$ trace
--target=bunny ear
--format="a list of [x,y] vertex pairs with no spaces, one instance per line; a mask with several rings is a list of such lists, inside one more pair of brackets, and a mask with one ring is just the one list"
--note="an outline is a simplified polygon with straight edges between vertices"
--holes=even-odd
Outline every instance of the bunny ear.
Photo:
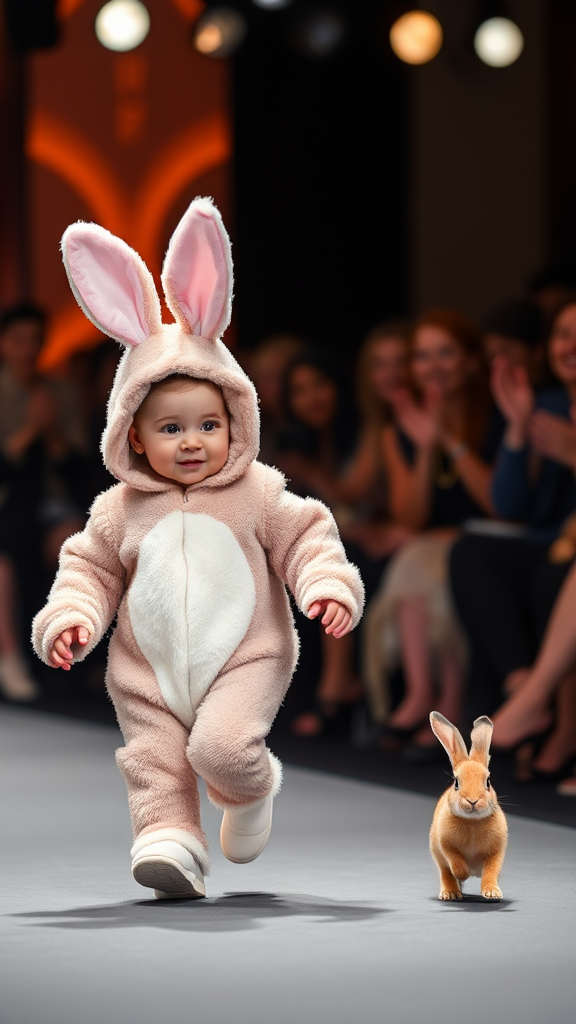
[[439,712],[433,711],[430,714],[430,720],[431,728],[449,756],[452,766],[455,767],[464,760],[468,760],[468,753],[463,739],[458,729],[443,716]]
[[139,255],[120,239],[98,225],[79,222],[69,227],[63,235],[61,246],[64,264],[72,290],[83,312],[97,328],[124,345],[136,346],[161,329],[161,307],[152,276]]
[[486,716],[482,716],[474,721],[471,736],[471,749],[470,756],[471,760],[478,761],[487,767],[489,763],[490,757],[489,752],[493,729],[493,722]]
[[196,199],[190,206],[174,232],[164,262],[162,281],[168,306],[178,322],[185,331],[213,340],[219,338],[230,322],[233,279],[230,242],[218,211],[209,199]]

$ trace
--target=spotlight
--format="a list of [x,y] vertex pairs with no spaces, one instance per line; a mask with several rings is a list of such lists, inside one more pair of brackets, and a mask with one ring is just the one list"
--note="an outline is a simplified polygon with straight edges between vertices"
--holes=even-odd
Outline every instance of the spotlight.
[[500,17],[493,17],[483,22],[477,30],[474,37],[474,48],[479,58],[486,64],[493,67],[505,67],[514,63],[522,53],[524,46],[524,38],[518,26],[508,18]]
[[150,18],[147,8],[138,0],[111,0],[104,5],[96,16],[95,25],[96,36],[101,44],[108,49],[120,52],[125,52],[133,49],[140,45],[148,34],[150,26]]
[[193,36],[193,43],[196,49],[201,53],[208,56],[220,58],[229,56],[237,50],[245,38],[247,30],[246,19],[238,10],[226,7],[213,8],[200,18],[196,24]]
[[309,55],[319,58],[325,58],[335,53],[343,42],[346,34],[347,25],[345,19],[336,11],[328,8],[318,10],[311,14],[302,21],[298,30],[296,39],[297,45]]
[[401,16],[393,25],[390,31],[390,43],[394,52],[403,62],[414,65],[419,65],[427,63],[435,57],[441,48],[443,40],[442,28],[438,20],[431,13],[421,10],[412,10]]
[[289,6],[292,2],[292,0],[253,0],[254,4],[264,9],[270,10],[279,9]]

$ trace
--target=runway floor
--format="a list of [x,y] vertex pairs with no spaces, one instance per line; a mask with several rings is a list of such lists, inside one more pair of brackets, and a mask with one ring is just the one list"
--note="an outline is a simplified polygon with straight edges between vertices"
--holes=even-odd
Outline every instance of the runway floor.
[[436,871],[426,848],[433,798],[301,769],[287,767],[284,788],[276,803],[273,835],[262,857],[251,865],[236,866],[226,861],[218,849],[219,813],[205,802],[204,811],[213,863],[206,901],[169,903],[150,901],[129,872],[130,830],[123,783],[112,758],[120,736],[114,728],[67,721],[38,713],[3,708],[0,720],[1,874],[3,896],[0,1024],[161,1024],[182,1021],[206,1024],[437,1024],[483,1023],[572,1024],[576,1017],[576,830],[512,816],[510,846],[501,882],[506,898],[501,904],[480,901],[477,881],[469,884],[471,896],[461,904],[440,904]]

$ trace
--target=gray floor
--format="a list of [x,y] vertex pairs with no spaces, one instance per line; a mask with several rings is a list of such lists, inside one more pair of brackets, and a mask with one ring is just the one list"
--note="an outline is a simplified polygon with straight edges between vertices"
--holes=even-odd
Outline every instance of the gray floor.
[[507,901],[493,905],[471,899],[456,906],[437,901],[437,879],[426,849],[433,799],[299,769],[287,769],[284,789],[276,804],[273,836],[263,856],[250,866],[235,866],[225,861],[218,848],[219,814],[206,804],[205,821],[214,854],[207,901],[171,904],[150,902],[129,874],[130,833],[123,785],[112,756],[119,737],[113,730],[3,708],[0,722],[3,925],[1,1024],[154,1024],[179,1020],[210,1024],[369,1024],[416,1024],[479,1024],[483,1021],[570,1024],[576,1019],[576,830],[512,817],[511,842],[502,882]]

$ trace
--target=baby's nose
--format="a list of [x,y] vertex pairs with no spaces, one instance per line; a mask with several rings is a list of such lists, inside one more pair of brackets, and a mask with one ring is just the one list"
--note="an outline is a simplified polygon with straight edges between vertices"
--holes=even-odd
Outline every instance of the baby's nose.
[[181,449],[192,448],[196,448],[201,446],[200,440],[197,434],[195,432],[184,435],[184,436],[181,442]]

